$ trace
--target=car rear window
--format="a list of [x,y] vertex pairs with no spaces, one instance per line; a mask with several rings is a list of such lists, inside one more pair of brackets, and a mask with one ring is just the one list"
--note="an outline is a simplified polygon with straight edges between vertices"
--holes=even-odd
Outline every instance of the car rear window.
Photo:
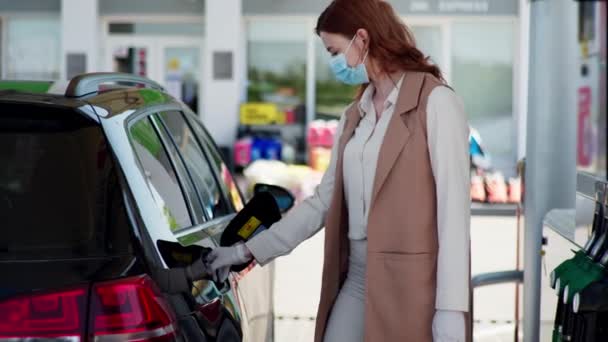
[[100,126],[88,118],[72,110],[29,105],[0,104],[0,187],[0,260],[41,259],[95,257],[130,253],[129,225],[118,179],[117,170]]

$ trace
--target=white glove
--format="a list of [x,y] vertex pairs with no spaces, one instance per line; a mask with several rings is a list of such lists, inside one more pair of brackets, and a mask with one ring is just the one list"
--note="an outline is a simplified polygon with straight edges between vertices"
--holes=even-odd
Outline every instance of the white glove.
[[217,247],[207,255],[206,262],[209,269],[209,273],[212,273],[214,282],[222,283],[227,279],[231,266],[236,265],[244,264],[250,261],[252,258],[251,252],[247,248],[244,243],[240,242],[230,247]]
[[434,342],[465,342],[465,334],[466,334],[464,313],[460,311],[437,310],[433,319],[432,328],[433,338]]

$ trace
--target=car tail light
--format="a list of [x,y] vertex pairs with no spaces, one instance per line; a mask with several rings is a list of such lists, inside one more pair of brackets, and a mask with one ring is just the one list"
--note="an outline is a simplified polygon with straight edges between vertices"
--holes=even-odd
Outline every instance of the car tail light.
[[94,341],[173,341],[175,337],[175,318],[163,299],[157,287],[147,276],[142,276],[95,284],[92,289],[90,319],[90,335],[94,336]]
[[64,341],[79,341],[84,331],[84,322],[82,313],[85,307],[87,290],[84,287],[55,292],[37,293],[27,296],[23,296],[0,302],[0,340],[9,340],[13,341],[52,338]]
[[[158,289],[148,276],[139,276],[94,284],[89,295],[88,286],[84,286],[67,290],[31,294],[27,296],[21,296],[0,302],[0,341],[26,341],[51,339],[59,341],[79,342],[86,335],[85,341],[147,341],[162,342],[175,341],[176,337],[175,316],[162,297]],[[88,328],[86,323],[88,318]]]

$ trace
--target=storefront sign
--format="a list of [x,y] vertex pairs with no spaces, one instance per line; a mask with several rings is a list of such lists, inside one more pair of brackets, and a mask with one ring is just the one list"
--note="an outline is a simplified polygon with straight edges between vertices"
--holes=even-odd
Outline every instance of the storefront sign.
[[257,125],[280,124],[285,123],[285,116],[274,103],[246,103],[241,105],[240,112],[240,123],[243,125]]
[[518,1],[512,0],[421,0],[402,0],[393,2],[394,5],[400,13],[409,14],[451,15],[518,15]]
[[[515,0],[385,0],[392,4],[398,13],[402,15],[513,15],[518,15],[519,1]],[[329,2],[328,0],[258,0],[254,1],[243,1],[244,14],[263,14],[267,15],[278,14],[318,14],[326,7]]]

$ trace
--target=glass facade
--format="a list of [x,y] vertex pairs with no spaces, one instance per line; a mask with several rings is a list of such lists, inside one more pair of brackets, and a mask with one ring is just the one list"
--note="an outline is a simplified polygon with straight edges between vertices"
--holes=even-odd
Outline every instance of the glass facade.
[[145,76],[162,84],[172,96],[181,100],[190,107],[193,111],[198,112],[200,105],[199,96],[202,77],[202,60],[205,35],[203,18],[189,17],[182,19],[172,18],[168,20],[158,17],[150,19],[135,18],[128,20],[120,18],[109,18],[104,26],[107,36],[104,42],[103,56],[104,64],[102,70],[125,72]]
[[60,68],[60,42],[61,36],[60,19],[56,17],[8,17],[6,23],[6,41],[4,45],[6,49],[4,64],[5,68],[4,77],[6,79],[51,80],[59,78]]
[[[516,135],[526,132],[516,132],[514,101],[514,68],[518,40],[516,32],[517,22],[516,14],[489,19],[481,15],[439,17],[408,14],[404,19],[414,34],[418,46],[432,61],[440,66],[450,84],[463,99],[472,125],[480,133],[497,169],[509,174],[515,163]],[[342,84],[335,79],[328,66],[329,56],[320,40],[313,32],[316,16],[308,14],[301,16],[286,16],[272,15],[244,17],[247,79],[245,86],[247,102],[265,101],[276,103],[283,107],[300,107],[310,103],[314,108],[308,108],[313,117],[338,116],[356,95],[356,88]],[[113,54],[112,58],[102,58],[103,68],[146,75],[164,84],[172,93],[186,102],[195,110],[199,107],[198,98],[200,79],[203,68],[201,61],[204,31],[204,17],[200,21],[191,18],[186,22],[165,19],[159,14],[157,19],[111,19],[104,28],[108,40],[99,42],[106,48],[101,50],[106,54]],[[40,15],[14,15],[2,17],[3,77],[7,79],[57,79],[60,75],[61,51],[61,18],[55,11]],[[179,44],[170,44],[177,36],[180,40]],[[314,75],[306,74],[314,69]]]
[[307,26],[306,21],[260,20],[250,20],[247,26],[247,54],[248,58],[247,69],[248,73],[247,98],[251,102],[263,101],[274,102],[280,105],[295,106],[304,104],[306,100]]
[[165,76],[164,83],[170,93],[175,97],[180,99],[190,107],[193,111],[198,111],[198,98],[200,79],[200,49],[194,45],[187,47],[164,47],[164,72]]
[[[514,100],[514,58],[516,51],[515,20],[506,18],[497,20],[471,19],[466,21],[457,19],[430,20],[426,22],[418,18],[413,23],[408,25],[413,33],[418,47],[432,62],[440,67],[449,83],[464,101],[471,126],[477,130],[482,138],[485,150],[491,155],[492,167],[508,175],[515,174],[516,148],[515,114],[513,106]],[[315,92],[316,105],[315,112],[317,116],[332,115],[340,115],[344,109],[353,100],[357,88],[344,85],[335,80],[328,66],[329,56],[320,40],[315,38]]]
[[433,63],[444,69],[447,61],[444,60],[443,41],[443,36],[441,26],[437,25],[423,25],[415,24],[410,26],[409,27],[414,35],[417,47],[427,56],[428,56]]
[[465,106],[471,126],[477,130],[481,136],[486,151],[491,154],[493,167],[508,174],[513,174],[516,161],[515,150],[513,99],[513,72],[515,49],[515,37],[513,21],[505,20],[503,21],[482,21],[456,22],[452,23],[451,80],[451,85],[464,101]]

